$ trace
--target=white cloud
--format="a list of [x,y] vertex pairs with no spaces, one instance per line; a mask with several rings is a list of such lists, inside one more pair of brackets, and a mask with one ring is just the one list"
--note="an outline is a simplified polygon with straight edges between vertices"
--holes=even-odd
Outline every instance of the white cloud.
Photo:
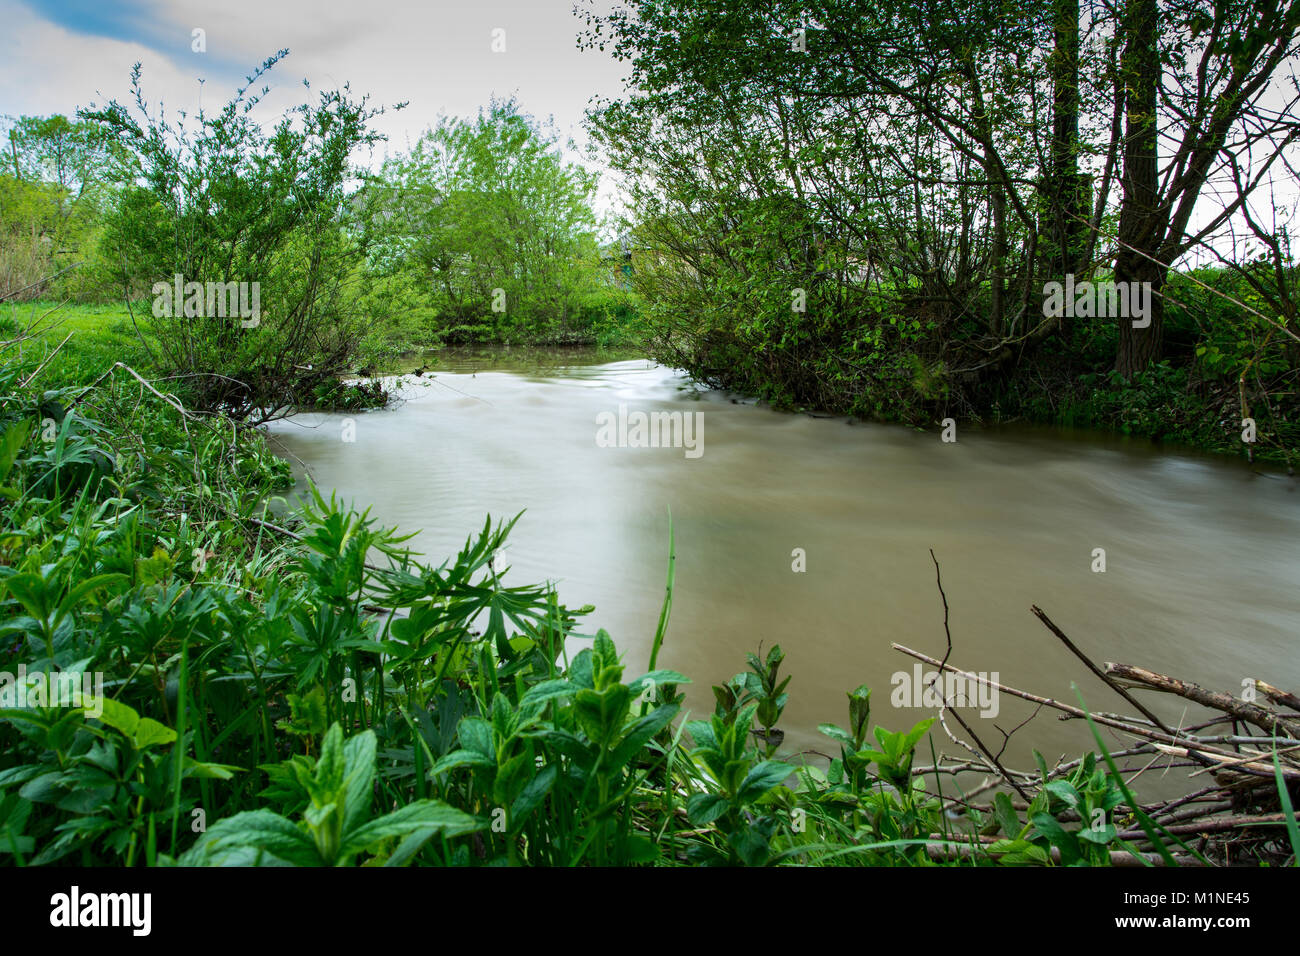
[[129,75],[133,63],[143,61],[157,88],[179,107],[181,98],[196,101],[198,86],[195,74],[187,72],[141,44],[79,34],[43,19],[15,0],[0,0],[0,21],[6,25],[0,39],[0,115],[42,115],[61,113],[71,116],[77,107],[114,98],[124,99],[130,92]]
[[[409,101],[407,109],[377,118],[375,128],[389,136],[388,151],[402,150],[442,114],[472,116],[493,98],[517,94],[523,108],[542,120],[553,115],[561,134],[585,141],[581,120],[591,95],[618,93],[624,68],[606,54],[577,50],[576,39],[583,22],[572,13],[573,0],[442,0],[421,4],[387,0],[327,6],[316,0],[156,0],[155,28],[137,44],[78,34],[46,21],[15,0],[0,0],[0,20],[7,26],[0,47],[0,114],[72,113],[77,106],[129,96],[129,72],[134,61],[142,62],[144,94],[153,105],[163,100],[169,112],[223,105],[250,71],[281,47],[291,51],[267,78],[271,90],[257,116],[268,121],[305,98],[304,77],[318,91],[350,83],[354,94],[369,94],[373,106]],[[192,29],[205,30],[207,53],[190,51]],[[506,52],[492,53],[492,29],[505,29]],[[610,200],[608,183],[602,199]]]

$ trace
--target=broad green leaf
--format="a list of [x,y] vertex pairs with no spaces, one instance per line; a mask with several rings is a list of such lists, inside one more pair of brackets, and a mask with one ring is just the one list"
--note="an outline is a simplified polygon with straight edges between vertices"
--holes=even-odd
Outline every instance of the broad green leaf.
[[[133,738],[137,727],[140,722],[140,717],[134,709],[127,705],[111,698],[106,697],[101,701],[96,701],[96,707],[102,705],[102,713],[97,717],[100,721],[120,731],[128,737]],[[87,707],[82,709],[88,712],[93,708]]]
[[381,840],[425,830],[450,838],[484,829],[487,823],[437,800],[418,800],[344,834],[341,851],[344,855],[359,852]]
[[289,863],[301,866],[319,866],[322,862],[312,838],[302,829],[287,819],[268,809],[243,812],[217,822],[204,834],[200,835],[194,846],[180,858],[179,863],[184,866],[218,863],[223,852],[238,848],[249,848],[261,850]]
[[162,745],[174,742],[177,738],[176,731],[148,717],[143,717],[139,722],[134,732],[134,742],[136,747],[142,750],[154,745]]
[[518,829],[530,814],[542,803],[556,781],[558,774],[558,766],[550,763],[527,784],[513,803],[510,813],[512,828]]
[[446,772],[463,766],[486,767],[496,767],[495,760],[480,753],[472,750],[460,749],[443,757],[436,762],[429,772],[431,778]]
[[727,811],[729,804],[725,796],[714,793],[702,793],[692,795],[688,801],[687,806],[688,818],[693,825],[700,826],[707,825],[720,817]]
[[769,760],[760,763],[750,770],[742,782],[737,796],[743,802],[751,802],[769,790],[781,784],[795,769],[791,766],[782,762]]

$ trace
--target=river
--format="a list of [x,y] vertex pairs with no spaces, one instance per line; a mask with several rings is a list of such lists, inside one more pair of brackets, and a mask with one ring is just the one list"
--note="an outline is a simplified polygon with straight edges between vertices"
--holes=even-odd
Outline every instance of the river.
[[[1296,480],[1237,462],[1115,438],[1055,430],[958,428],[951,443],[939,432],[780,412],[730,394],[695,388],[679,373],[644,360],[600,362],[587,353],[499,352],[485,357],[444,351],[433,376],[409,381],[394,408],[351,415],[304,415],[271,426],[275,441],[324,489],[372,509],[381,522],[420,532],[411,544],[437,563],[456,552],[489,514],[498,519],[526,509],[505,552],[510,584],[555,583],[566,606],[596,605],[582,630],[607,629],[626,658],[626,679],[644,671],[664,592],[671,508],[678,567],[671,620],[660,662],[693,678],[687,705],[699,716],[713,708],[709,687],[744,669],[746,652],[781,644],[790,681],[783,751],[836,752],[816,728],[821,721],[847,725],[846,691],[865,683],[872,688],[872,722],[897,730],[935,713],[912,686],[915,662],[891,648],[891,641],[943,658],[943,610],[930,549],[939,562],[950,611],[952,664],[1027,691],[1073,703],[1075,681],[1092,709],[1131,714],[1133,709],[1097,680],[1029,611],[1036,603],[1096,662],[1121,660],[1240,695],[1244,678],[1258,677],[1292,690],[1300,688],[1300,493]],[[1031,746],[1052,760],[1088,746],[1087,727],[1045,711],[1013,735],[1003,761],[1032,769]],[[982,741],[996,747],[1034,708],[1005,694],[961,711]],[[639,413],[681,413],[677,447],[640,447]],[[1187,724],[1182,700],[1146,696],[1162,719]],[[1156,765],[1138,783],[1139,796],[1167,791]],[[934,745],[951,755],[961,750],[940,731]]]

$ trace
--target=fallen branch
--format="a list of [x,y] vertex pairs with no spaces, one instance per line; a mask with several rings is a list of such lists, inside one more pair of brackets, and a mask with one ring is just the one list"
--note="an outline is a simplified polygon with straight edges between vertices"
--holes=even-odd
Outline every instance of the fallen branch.
[[1170,677],[1133,665],[1109,662],[1105,665],[1108,673],[1137,682],[1163,692],[1171,693],[1210,708],[1222,711],[1260,728],[1271,735],[1276,734],[1279,727],[1292,737],[1300,736],[1300,720],[1288,719],[1268,709],[1223,693],[1205,689],[1192,682]]

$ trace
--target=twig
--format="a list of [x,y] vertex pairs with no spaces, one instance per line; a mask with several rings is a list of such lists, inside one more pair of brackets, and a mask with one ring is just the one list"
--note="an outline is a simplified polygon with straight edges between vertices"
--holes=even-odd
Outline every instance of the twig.
[[1077,657],[1098,677],[1114,690],[1156,726],[1172,736],[1177,734],[1131,695],[1121,686],[1095,665],[1038,606],[1034,605],[1030,607],[1035,616]]
[[26,379],[22,382],[20,387],[26,388],[58,353],[74,333],[70,332],[64,339]]

